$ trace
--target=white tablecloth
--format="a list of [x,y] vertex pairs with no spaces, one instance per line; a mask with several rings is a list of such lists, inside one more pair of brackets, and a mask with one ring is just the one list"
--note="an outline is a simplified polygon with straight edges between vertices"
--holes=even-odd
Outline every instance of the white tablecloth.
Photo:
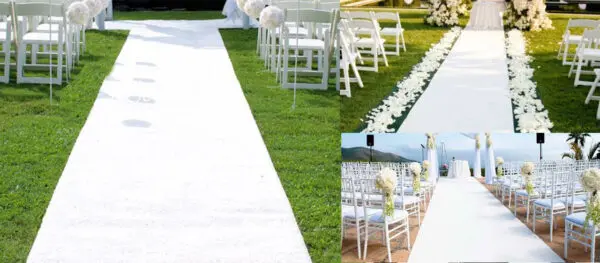
[[479,0],[474,3],[470,15],[470,20],[467,26],[467,29],[478,30],[502,30],[503,28],[502,17],[501,13],[505,11],[506,5],[504,1],[484,0]]
[[448,176],[450,178],[468,178],[471,176],[469,164],[467,161],[462,160],[459,160],[451,162],[449,169]]

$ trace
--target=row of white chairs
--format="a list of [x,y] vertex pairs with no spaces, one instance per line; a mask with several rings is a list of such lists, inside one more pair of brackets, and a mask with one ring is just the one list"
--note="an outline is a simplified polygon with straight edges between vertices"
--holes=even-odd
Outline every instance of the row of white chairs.
[[[344,82],[344,89],[340,91],[340,95],[351,97],[351,83],[357,83],[360,88],[364,87],[359,71],[367,71],[378,72],[380,62],[384,62],[385,66],[389,66],[387,55],[400,55],[401,50],[406,51],[406,47],[404,37],[404,29],[402,26],[399,13],[395,12],[353,11],[346,11],[341,13],[342,19],[340,23],[340,42],[342,54],[341,68],[343,72],[342,78]],[[396,23],[393,27],[381,27],[380,22],[384,21]],[[391,44],[386,44],[387,41],[385,37],[393,37],[395,41]],[[365,65],[365,60],[373,61],[370,67]],[[385,48],[394,48],[390,51]],[[350,75],[351,68],[353,76]]]
[[[381,233],[383,237],[383,242],[387,250],[388,261],[391,261],[391,250],[390,241],[405,236],[406,246],[410,251],[410,230],[409,217],[417,218],[417,225],[420,226],[421,216],[421,208],[425,209],[433,191],[434,186],[428,182],[422,181],[420,191],[413,191],[413,179],[408,170],[408,164],[402,163],[374,163],[344,162],[342,166],[342,238],[349,228],[354,228],[356,232],[358,258],[366,259],[369,238],[374,234]],[[394,217],[383,216],[385,201],[383,192],[375,187],[376,176],[386,167],[394,170],[399,178],[395,193],[394,202]],[[361,244],[361,239],[364,239],[364,244]]]
[[[339,2],[330,0],[306,1],[274,1],[269,4],[285,10],[284,22],[281,27],[273,30],[262,28],[258,29],[257,46],[257,52],[264,61],[265,67],[275,73],[278,80],[284,88],[315,89],[324,90],[328,88],[330,76],[334,70],[332,66],[336,47],[337,27],[339,20]],[[303,78],[307,76],[319,77],[319,81]],[[289,79],[296,74],[303,79]],[[298,66],[301,62],[305,66]]]
[[589,197],[589,193],[585,192],[580,183],[581,176],[587,169],[600,167],[600,160],[587,160],[583,161],[569,161],[539,162],[535,164],[535,168],[531,178],[532,187],[532,195],[526,191],[526,183],[520,172],[522,162],[510,162],[503,165],[504,176],[496,179],[497,193],[503,202],[508,198],[508,207],[511,207],[511,198],[514,202],[513,210],[516,217],[518,208],[526,207],[526,222],[529,222],[529,217],[532,212],[533,224],[533,231],[536,232],[536,224],[547,223],[550,227],[550,243],[553,239],[553,232],[557,225],[557,217],[564,217],[565,223],[564,256],[568,256],[569,242],[573,241],[581,244],[587,248],[591,248],[591,258],[594,259],[595,237],[599,235],[592,223],[584,232],[586,212],[586,201]]
[[[85,48],[85,27],[68,22],[66,15],[66,9],[73,0],[20,0],[16,1],[0,0],[0,39],[4,56],[4,73],[0,78],[0,82],[8,83],[10,78],[11,62],[12,55],[16,54],[17,83],[56,84],[63,84],[63,72],[66,71],[66,78],[68,82],[73,66],[79,59]],[[25,70],[42,70],[46,72],[55,71],[48,77],[27,76]],[[13,14],[18,18],[15,24],[12,20]],[[57,58],[56,62],[51,59],[43,60],[50,57]]]
[[[562,39],[557,56],[562,58],[562,64],[570,66],[568,75],[569,79],[574,73],[574,86],[591,86],[585,101],[586,105],[592,100],[600,100],[600,96],[594,96],[595,89],[600,81],[600,20],[584,19],[569,19],[564,33]],[[583,75],[595,75],[596,77],[594,81],[581,80]],[[571,53],[570,48],[574,44],[576,47],[575,52]],[[600,120],[600,105],[596,117]],[[584,33],[579,34],[580,30]]]

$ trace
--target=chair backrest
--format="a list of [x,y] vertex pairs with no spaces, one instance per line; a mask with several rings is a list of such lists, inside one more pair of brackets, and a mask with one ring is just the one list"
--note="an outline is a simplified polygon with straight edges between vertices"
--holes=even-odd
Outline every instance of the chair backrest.
[[385,199],[383,191],[379,190],[376,186],[376,178],[369,178],[367,179],[360,179],[361,193],[361,205],[366,208],[379,209],[383,210],[383,207],[385,203]]
[[52,3],[52,4],[36,2],[26,2],[24,3],[18,2],[14,4],[15,11],[15,15],[20,16],[47,16],[64,17],[65,8],[62,3]]
[[12,14],[12,8],[10,2],[6,0],[0,0],[0,16],[11,16]]
[[363,11],[348,11],[347,14],[350,19],[355,20],[353,19],[371,20],[373,19],[371,12]]
[[342,196],[341,194],[342,200],[342,204],[356,206],[357,204],[357,198],[359,198],[359,196],[357,196],[356,186],[354,178],[348,177],[342,177]]
[[314,1],[278,1],[273,3],[273,5],[278,7],[284,10],[287,9],[316,9],[317,7]]
[[317,9],[322,10],[330,11],[335,9],[339,9],[340,8],[340,4],[339,1],[335,1],[337,2],[319,2],[317,5]]
[[333,18],[332,13],[333,12],[313,9],[287,9],[284,11],[285,15],[285,22],[290,22],[313,23],[332,23]]
[[593,30],[586,29],[583,33],[582,41],[580,41],[580,43],[577,50],[581,50],[583,48],[598,48],[600,45],[600,29],[591,29]]
[[591,29],[598,28],[596,27],[600,26],[600,21],[596,20],[588,19],[569,19],[567,26],[567,31],[571,28],[582,28],[580,27]]
[[399,13],[389,12],[372,12],[374,18],[379,21],[386,20],[393,21],[398,23],[400,22],[400,18]]

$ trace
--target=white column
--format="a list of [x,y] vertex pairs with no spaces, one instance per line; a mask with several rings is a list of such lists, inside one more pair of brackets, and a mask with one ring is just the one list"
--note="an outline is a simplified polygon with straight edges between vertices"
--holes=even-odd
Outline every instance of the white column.
[[473,174],[475,178],[481,178],[481,162],[480,149],[477,149],[476,147],[475,154],[475,158],[474,163]]
[[485,175],[485,180],[486,184],[493,184],[493,179],[494,179],[496,175],[495,164],[495,160],[494,155],[493,146],[490,146],[487,150],[487,155]]
[[427,159],[429,162],[428,172],[429,174],[429,180],[433,185],[437,181],[436,174],[436,162],[435,153],[434,149],[427,149]]

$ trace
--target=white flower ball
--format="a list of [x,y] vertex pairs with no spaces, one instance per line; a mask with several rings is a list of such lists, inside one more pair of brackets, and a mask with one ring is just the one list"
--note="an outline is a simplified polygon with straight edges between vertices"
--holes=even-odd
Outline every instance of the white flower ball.
[[69,6],[66,13],[68,20],[72,23],[78,24],[81,25],[85,25],[89,19],[89,10],[87,5],[82,2],[75,2],[70,5]]
[[408,5],[409,5],[414,1],[412,0],[404,0],[404,2]]
[[412,172],[413,176],[419,175],[421,173],[422,169],[420,164],[415,162],[409,165],[409,170]]
[[582,186],[586,191],[591,192],[595,191],[600,190],[600,170],[596,168],[592,168],[585,170],[583,175],[581,178],[581,182]]
[[266,3],[262,0],[249,0],[245,3],[244,7],[244,11],[249,17],[254,18],[258,18],[260,15],[263,9],[265,9]]
[[422,166],[423,169],[428,169],[429,165],[430,164],[428,160],[424,160]]
[[265,28],[272,29],[274,29],[280,27],[284,22],[284,11],[279,8],[275,6],[268,6],[261,11],[259,19],[260,25]]
[[98,0],[84,0],[84,2],[83,3],[88,7],[89,13],[90,16],[93,17],[97,16],[102,10],[102,5],[100,1]]
[[522,165],[521,170],[521,174],[524,176],[529,177],[532,173],[534,169],[535,166],[534,165],[532,162],[526,162]]
[[501,165],[504,164],[504,159],[501,157],[497,157],[496,160],[497,165]]
[[390,168],[387,167],[382,169],[376,179],[376,187],[387,193],[390,193],[394,191],[396,187],[397,183],[397,179],[396,172]]

